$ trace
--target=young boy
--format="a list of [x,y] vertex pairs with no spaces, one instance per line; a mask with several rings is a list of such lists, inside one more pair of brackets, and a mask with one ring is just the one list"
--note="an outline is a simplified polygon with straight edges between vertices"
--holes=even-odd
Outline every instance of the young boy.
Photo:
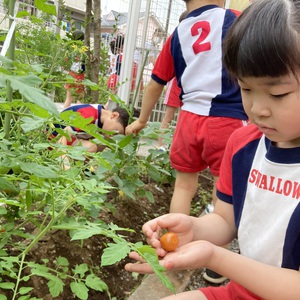
[[[87,119],[92,117],[90,124],[94,124],[98,127],[104,130],[109,131],[113,131],[119,134],[124,134],[126,126],[128,125],[129,115],[125,108],[117,107],[111,111],[105,109],[103,105],[99,105],[95,107],[89,104],[79,104],[68,107],[61,112],[72,111],[79,113],[83,117]],[[57,142],[66,145],[75,146],[79,144],[86,148],[88,152],[94,153],[104,151],[105,146],[100,144],[96,144],[90,141],[93,137],[84,132],[82,129],[69,126],[66,127],[61,125],[55,124],[55,128],[61,128],[68,132],[71,139],[71,142],[63,135]],[[52,134],[52,138],[58,134],[55,130]],[[64,156],[62,158],[68,162],[67,158]]]
[[[241,87],[244,107],[252,124],[234,132],[228,141],[217,186],[218,199],[214,212],[199,218],[195,218],[180,214],[171,214],[159,217],[145,224],[143,230],[149,243],[156,248],[158,255],[162,257],[161,264],[168,269],[191,269],[208,267],[232,280],[224,287],[210,287],[171,296],[167,300],[219,299],[223,300],[238,299],[249,299],[296,300],[300,299],[300,206],[300,76],[300,0],[256,0],[244,11],[229,31],[226,39],[224,60],[231,74],[237,77]],[[167,253],[160,247],[159,234],[165,227],[179,236],[179,248],[174,252]],[[126,270],[148,274],[152,269],[146,264],[127,264]],[[238,237],[240,255],[219,247],[230,242],[234,237]],[[134,252],[130,257],[140,259]]]

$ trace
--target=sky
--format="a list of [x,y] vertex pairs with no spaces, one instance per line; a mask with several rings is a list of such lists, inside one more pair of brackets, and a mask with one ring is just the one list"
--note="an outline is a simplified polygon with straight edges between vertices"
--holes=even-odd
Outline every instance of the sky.
[[121,11],[126,11],[128,10],[129,2],[131,0],[101,0],[101,6],[102,14],[105,14],[112,10]]
[[[167,22],[167,8],[169,7],[170,1],[172,1],[172,8],[170,18],[169,29],[169,33],[173,31],[173,30],[177,25],[178,19],[181,13],[185,8],[184,2],[182,0],[151,0],[151,13],[153,13],[163,25]],[[101,0],[101,5],[102,15],[108,14],[111,10],[115,10],[119,12],[128,12],[129,6],[131,0]],[[132,0],[134,4],[137,1],[141,1],[141,11],[145,11],[147,2],[147,0]]]

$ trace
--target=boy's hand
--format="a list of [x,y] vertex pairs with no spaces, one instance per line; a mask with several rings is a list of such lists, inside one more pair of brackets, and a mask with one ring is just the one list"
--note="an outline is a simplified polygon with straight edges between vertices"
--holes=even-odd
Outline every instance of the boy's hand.
[[147,122],[141,122],[140,119],[138,119],[126,127],[125,132],[126,135],[134,134],[138,134],[147,124]]
[[194,227],[193,218],[184,214],[175,213],[171,214],[167,214],[154,219],[144,224],[142,229],[145,236],[148,244],[155,248],[158,256],[163,257],[168,253],[161,247],[160,238],[164,232],[162,231],[165,230],[170,231],[175,233],[178,237],[179,241],[179,246],[186,244],[192,241],[194,235],[193,231]]
[[[206,241],[195,241],[182,246],[178,248],[173,252],[169,252],[159,261],[161,266],[165,267],[168,270],[177,270],[196,269],[208,266],[213,258],[214,249],[218,247]],[[134,263],[129,263],[125,265],[125,270],[132,272],[136,272],[142,274],[148,274],[153,273],[151,266],[147,263],[145,263],[141,257],[137,253],[133,252],[128,256],[138,262]]]

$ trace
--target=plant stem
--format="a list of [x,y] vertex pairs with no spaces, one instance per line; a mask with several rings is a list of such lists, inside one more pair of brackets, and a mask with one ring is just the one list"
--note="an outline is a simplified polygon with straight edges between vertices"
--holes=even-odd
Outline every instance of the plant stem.
[[61,218],[61,217],[66,211],[75,201],[77,200],[73,199],[68,201],[64,208],[55,216],[54,217],[54,212],[52,218],[48,224],[33,240],[29,245],[21,254],[21,263],[19,269],[16,285],[14,289],[14,291],[13,298],[10,300],[15,300],[18,293],[17,293],[19,285],[21,281],[21,277],[25,258],[29,251],[33,248],[35,244],[37,244],[40,239],[47,233],[56,221],[57,219]]

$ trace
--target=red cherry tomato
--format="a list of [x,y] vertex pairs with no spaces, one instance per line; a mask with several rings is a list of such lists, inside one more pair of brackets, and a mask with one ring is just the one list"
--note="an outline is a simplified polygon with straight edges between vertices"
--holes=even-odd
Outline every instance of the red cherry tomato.
[[178,246],[179,242],[178,238],[176,234],[172,232],[168,232],[164,234],[160,237],[161,248],[162,247],[165,251],[172,252],[170,251],[175,251]]

